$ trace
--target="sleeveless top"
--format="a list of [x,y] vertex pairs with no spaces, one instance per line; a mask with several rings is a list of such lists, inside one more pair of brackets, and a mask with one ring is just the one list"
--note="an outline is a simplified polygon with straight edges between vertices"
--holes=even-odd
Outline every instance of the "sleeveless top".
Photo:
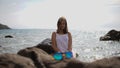
[[65,52],[67,51],[68,47],[68,33],[66,34],[61,35],[61,34],[56,33],[56,41],[57,47],[60,51],[64,53]]

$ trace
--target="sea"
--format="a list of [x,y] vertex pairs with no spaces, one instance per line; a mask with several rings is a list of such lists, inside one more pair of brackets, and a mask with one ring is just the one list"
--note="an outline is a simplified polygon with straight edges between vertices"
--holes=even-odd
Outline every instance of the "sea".
[[[87,30],[69,30],[70,33],[71,31],[72,37],[72,47],[74,52],[78,54],[78,57],[75,59],[77,59],[84,62],[91,62],[99,59],[112,57],[116,56],[120,56],[120,41],[101,41],[99,40],[101,36],[103,36],[109,31],[107,30],[89,30],[91,31]],[[40,43],[44,40],[48,38],[51,38],[52,32],[57,31],[54,29],[3,29],[5,30],[0,30],[0,54],[7,53],[12,53],[16,54],[19,50],[29,47],[35,46]],[[14,37],[12,38],[5,38],[6,35],[10,35]]]

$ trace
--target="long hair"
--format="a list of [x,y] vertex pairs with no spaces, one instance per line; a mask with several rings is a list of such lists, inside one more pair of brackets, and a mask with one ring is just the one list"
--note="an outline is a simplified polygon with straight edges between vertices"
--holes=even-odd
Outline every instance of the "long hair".
[[58,20],[57,25],[57,32],[58,34],[60,29],[59,28],[62,21],[65,21],[65,29],[64,27],[63,32],[64,34],[68,33],[67,21],[66,18],[62,17],[61,16]]

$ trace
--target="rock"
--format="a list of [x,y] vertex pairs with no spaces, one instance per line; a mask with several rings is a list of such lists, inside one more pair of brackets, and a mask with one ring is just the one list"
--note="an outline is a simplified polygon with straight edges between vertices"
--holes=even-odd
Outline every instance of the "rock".
[[0,24],[0,29],[9,29],[11,28],[6,25]]
[[100,36],[100,41],[109,41],[110,40],[115,41],[119,41],[120,39],[120,31],[114,30],[110,30],[108,33],[101,37]]
[[50,38],[47,38],[40,43],[40,44],[47,45],[52,45],[52,42]]
[[88,62],[82,62],[78,60],[75,58],[68,59],[64,59],[60,61],[55,60],[51,57],[52,56],[48,54],[44,51],[38,48],[32,47],[28,48],[22,50],[18,52],[18,54],[32,59],[37,68],[120,68],[120,57],[117,57],[105,58],[91,62],[87,63]]
[[53,54],[55,52],[52,47],[52,45],[40,44],[39,44],[36,46],[35,47],[43,50],[49,54]]
[[65,59],[61,61],[54,60],[54,58],[49,54],[42,50],[42,49],[34,47],[28,47],[30,48],[23,49],[18,52],[19,55],[30,58],[31,59],[32,59],[37,68],[57,68],[55,67],[60,68],[73,68],[74,66],[77,67],[77,68],[82,66],[83,64],[79,61],[78,61],[73,58],[74,59]]
[[51,56],[49,55],[44,51],[38,48],[32,47],[28,47],[30,48],[23,49],[18,52],[19,55],[30,58],[31,59],[32,59],[37,68],[45,68],[44,64],[42,63],[46,61],[46,62],[50,60],[51,60]]
[[43,50],[49,54],[53,54],[55,52],[52,47],[52,42],[50,38],[47,38],[44,40],[39,44],[35,46],[35,47],[39,48]]
[[86,65],[84,68],[120,68],[120,57],[113,57],[109,58],[105,58],[98,60],[97,60]]
[[46,62],[45,64],[47,68],[85,68],[83,67],[87,64],[83,64],[85,63],[79,61],[74,58],[70,59],[65,59],[61,61],[55,61],[57,62],[50,61],[52,62]]
[[6,35],[5,38],[12,38],[14,37],[10,35]]
[[0,68],[36,68],[31,59],[25,57],[15,54],[9,54],[5,53],[7,54],[0,54]]
[[20,50],[17,54],[18,54],[25,57],[29,58],[33,61],[35,66],[38,68],[120,68],[120,57],[116,57],[106,58],[101,59],[91,62],[80,62],[82,61],[75,59],[77,58],[65,59],[64,59],[60,61],[55,60],[52,56],[52,55],[54,52],[51,46],[52,45],[45,44],[39,43],[41,44],[36,45],[38,46],[30,47]]

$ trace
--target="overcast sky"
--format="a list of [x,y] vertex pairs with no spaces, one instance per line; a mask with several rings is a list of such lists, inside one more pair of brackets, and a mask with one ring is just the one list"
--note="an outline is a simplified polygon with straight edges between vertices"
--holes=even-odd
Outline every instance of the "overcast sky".
[[120,29],[120,19],[119,21],[120,15],[120,0],[0,0],[0,23],[10,26],[12,28],[18,29],[33,28],[51,29],[56,29],[56,25],[59,17],[63,16],[66,17],[67,21],[68,21],[68,25],[69,29],[78,29],[76,30],[83,29],[91,29],[108,28],[112,29],[116,28]]

